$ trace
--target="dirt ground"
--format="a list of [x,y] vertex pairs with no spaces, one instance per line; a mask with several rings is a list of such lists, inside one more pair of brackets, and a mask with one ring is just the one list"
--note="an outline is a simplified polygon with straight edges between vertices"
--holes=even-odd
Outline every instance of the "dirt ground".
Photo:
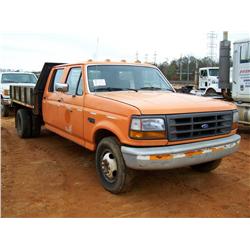
[[2,164],[1,168],[2,202],[2,217],[250,217],[250,128],[241,127],[239,132],[242,137],[240,149],[237,153],[223,159],[221,166],[213,172],[204,174],[195,172],[188,168],[163,171],[139,172],[133,188],[130,192],[120,195],[113,195],[103,189],[98,181],[94,165],[94,154],[69,141],[58,136],[46,130],[42,131],[42,137],[23,140],[18,138],[14,126],[14,118],[2,118]]

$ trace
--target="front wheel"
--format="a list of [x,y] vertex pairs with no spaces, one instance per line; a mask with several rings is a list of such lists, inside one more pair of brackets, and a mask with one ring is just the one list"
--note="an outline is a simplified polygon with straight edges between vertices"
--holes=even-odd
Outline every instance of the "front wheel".
[[116,194],[128,191],[132,184],[134,175],[132,170],[128,169],[125,164],[123,158],[120,148],[119,141],[114,137],[108,137],[101,140],[97,147],[95,160],[96,162],[96,167],[97,173],[103,187],[110,192]]
[[9,115],[9,106],[2,104],[1,105],[1,117],[8,117]]
[[213,161],[200,164],[191,166],[192,169],[199,172],[209,172],[217,168],[220,164],[222,159],[218,159],[220,160],[215,160]]
[[207,90],[205,94],[207,96],[216,96],[217,94],[217,93],[214,89],[211,88],[207,89]]

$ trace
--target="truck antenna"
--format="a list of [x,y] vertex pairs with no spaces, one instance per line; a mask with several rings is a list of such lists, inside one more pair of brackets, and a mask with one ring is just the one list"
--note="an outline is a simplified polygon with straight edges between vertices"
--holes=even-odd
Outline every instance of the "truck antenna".
[[99,44],[99,40],[100,40],[98,35],[96,42],[96,48],[94,56],[94,59],[97,60],[98,56]]

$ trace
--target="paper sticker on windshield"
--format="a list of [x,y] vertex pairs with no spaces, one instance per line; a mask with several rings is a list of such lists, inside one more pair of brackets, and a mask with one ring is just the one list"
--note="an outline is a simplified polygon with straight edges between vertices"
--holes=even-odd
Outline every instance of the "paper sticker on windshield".
[[93,81],[93,85],[96,87],[102,86],[106,86],[106,84],[105,79],[94,79]]

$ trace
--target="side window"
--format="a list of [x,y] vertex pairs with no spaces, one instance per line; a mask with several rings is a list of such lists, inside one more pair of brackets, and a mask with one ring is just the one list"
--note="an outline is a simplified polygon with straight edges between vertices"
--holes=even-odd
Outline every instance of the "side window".
[[207,70],[203,70],[203,75],[205,78],[208,74],[207,75]]
[[82,92],[82,90],[81,91],[77,89],[80,82],[81,88],[82,88],[82,80],[81,74],[82,76],[81,69],[82,68],[71,68],[67,78],[66,82],[68,85],[68,92],[66,92],[70,95],[74,95]]
[[77,95],[82,95],[83,93],[83,86],[82,77],[82,73],[80,79],[77,90]]
[[240,63],[249,63],[250,61],[250,43],[243,43],[240,48]]
[[63,69],[58,69],[54,71],[54,75],[49,89],[50,92],[54,92],[55,90],[55,83],[59,83],[63,72]]

